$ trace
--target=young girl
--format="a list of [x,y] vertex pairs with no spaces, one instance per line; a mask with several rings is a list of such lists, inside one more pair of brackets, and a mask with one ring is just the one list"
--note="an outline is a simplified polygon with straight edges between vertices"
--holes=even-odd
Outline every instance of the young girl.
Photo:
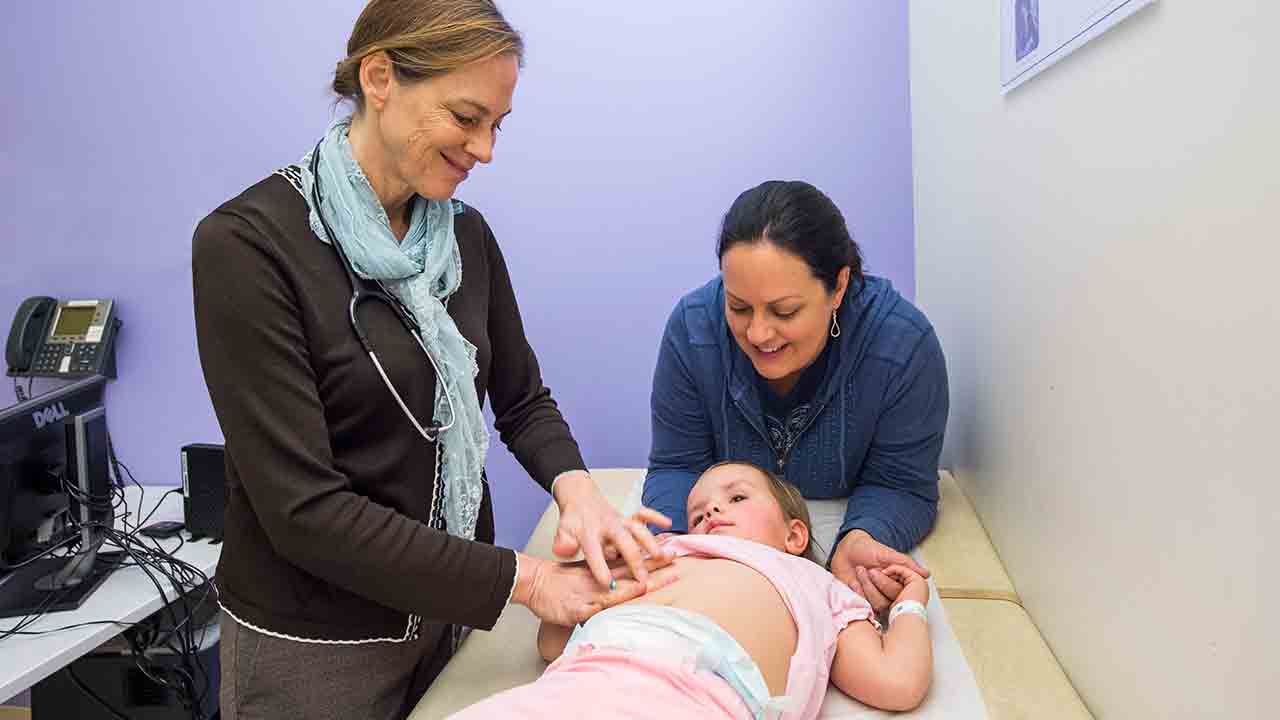
[[711,466],[697,481],[688,498],[689,534],[663,539],[662,550],[677,559],[659,573],[675,573],[676,579],[658,590],[599,613],[575,629],[543,624],[538,639],[540,653],[552,663],[538,681],[500,693],[457,714],[454,718],[781,718],[799,720],[817,717],[829,680],[844,692],[869,705],[890,710],[910,710],[921,702],[930,684],[932,656],[924,606],[928,596],[927,582],[906,567],[892,566],[885,571],[904,586],[890,614],[888,631],[882,635],[868,603],[813,560],[807,509],[798,491],[761,468],[738,461]]

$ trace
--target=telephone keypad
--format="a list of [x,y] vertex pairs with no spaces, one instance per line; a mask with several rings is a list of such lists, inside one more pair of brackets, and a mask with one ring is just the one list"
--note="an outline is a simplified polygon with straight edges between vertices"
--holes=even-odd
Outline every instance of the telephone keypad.
[[93,369],[99,348],[99,343],[51,343],[42,347],[35,357],[32,370],[38,372],[66,374],[90,373]]

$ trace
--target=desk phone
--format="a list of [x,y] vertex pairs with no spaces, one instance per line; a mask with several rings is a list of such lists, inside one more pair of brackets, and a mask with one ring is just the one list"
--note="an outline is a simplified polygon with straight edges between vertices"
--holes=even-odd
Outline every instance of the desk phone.
[[23,301],[15,315],[6,347],[8,375],[18,377],[47,377],[71,379],[97,375],[115,378],[114,340],[121,323],[115,316],[113,299],[59,300],[49,297],[33,297]]

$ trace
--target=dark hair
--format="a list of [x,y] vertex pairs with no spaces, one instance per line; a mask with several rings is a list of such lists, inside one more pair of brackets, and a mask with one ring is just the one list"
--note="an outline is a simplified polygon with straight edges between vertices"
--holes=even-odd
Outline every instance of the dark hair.
[[750,461],[727,460],[714,463],[699,476],[699,480],[712,470],[724,466],[741,466],[756,471],[766,479],[770,492],[778,503],[786,520],[800,520],[809,532],[809,541],[800,556],[821,565],[816,552],[817,543],[812,534],[812,523],[808,507],[799,489],[768,470]]
[[349,100],[361,111],[364,101],[359,78],[360,63],[366,56],[379,51],[386,51],[398,79],[412,81],[426,80],[458,69],[466,65],[508,53],[523,62],[523,40],[504,18],[492,0],[371,0],[357,19],[347,46],[347,57],[338,63],[332,87],[339,98]]
[[844,218],[834,203],[813,185],[800,181],[768,181],[741,193],[724,216],[717,248],[717,258],[722,261],[726,251],[739,244],[755,244],[766,240],[803,260],[815,277],[821,281],[829,292],[836,289],[840,270],[850,267],[850,287],[860,288],[863,280],[862,260],[860,250],[848,231]]

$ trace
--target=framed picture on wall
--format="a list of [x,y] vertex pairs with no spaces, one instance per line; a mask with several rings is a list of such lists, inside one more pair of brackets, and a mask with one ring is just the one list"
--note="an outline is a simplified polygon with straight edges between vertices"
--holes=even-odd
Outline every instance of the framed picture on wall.
[[1156,0],[1001,0],[1001,91],[1007,93],[1091,40]]

